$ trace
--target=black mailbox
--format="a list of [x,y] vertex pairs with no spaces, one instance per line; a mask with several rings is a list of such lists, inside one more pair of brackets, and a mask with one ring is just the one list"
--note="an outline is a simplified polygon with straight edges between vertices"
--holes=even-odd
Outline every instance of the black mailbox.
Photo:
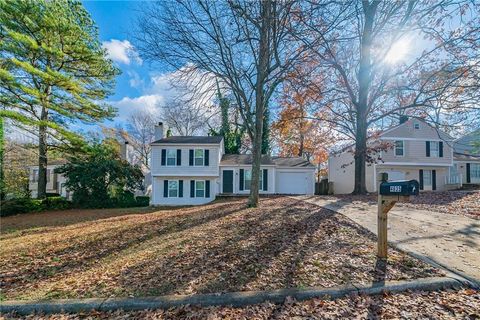
[[415,180],[399,180],[397,181],[382,182],[380,185],[380,195],[399,195],[404,196],[419,195],[419,182]]

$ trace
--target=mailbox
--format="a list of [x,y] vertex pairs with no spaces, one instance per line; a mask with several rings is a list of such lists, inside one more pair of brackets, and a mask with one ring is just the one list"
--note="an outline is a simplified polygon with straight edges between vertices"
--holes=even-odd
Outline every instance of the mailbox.
[[404,196],[419,195],[419,182],[415,180],[397,180],[399,181],[394,181],[382,182],[380,185],[380,194],[388,196],[389,195],[395,195]]

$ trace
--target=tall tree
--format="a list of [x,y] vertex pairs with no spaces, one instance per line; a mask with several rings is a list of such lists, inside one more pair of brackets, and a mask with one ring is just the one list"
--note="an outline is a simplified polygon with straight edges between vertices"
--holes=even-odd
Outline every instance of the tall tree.
[[323,64],[318,72],[329,75],[326,79],[326,89],[320,107],[329,113],[323,120],[333,122],[339,131],[355,141],[355,174],[354,193],[366,193],[365,168],[368,157],[367,138],[373,129],[389,123],[401,114],[423,118],[437,127],[452,125],[457,126],[468,121],[480,119],[478,103],[480,96],[478,73],[480,66],[480,6],[470,1],[445,0],[437,1],[368,1],[308,2],[298,16],[303,23],[302,33],[297,34]]
[[151,112],[145,110],[141,110],[131,114],[128,121],[127,134],[124,138],[131,144],[141,163],[146,169],[150,169],[150,163],[151,143],[153,142],[155,133],[155,126],[159,121],[159,117]]
[[299,47],[290,35],[290,30],[296,21],[290,18],[295,1],[244,1],[189,0],[185,1],[167,1],[146,5],[138,22],[138,29],[136,33],[137,46],[144,58],[163,63],[178,70],[194,73],[198,70],[216,76],[232,93],[253,146],[252,181],[249,200],[249,205],[254,207],[258,205],[261,151],[262,144],[264,111],[274,91],[283,80],[285,74],[300,57]]
[[82,143],[82,137],[69,130],[69,124],[74,121],[93,122],[112,117],[115,113],[113,108],[101,102],[112,90],[115,77],[119,72],[108,58],[98,39],[98,31],[93,21],[80,2],[67,0],[52,1],[44,0],[30,1],[0,1],[0,103],[3,107],[0,111],[0,115],[12,118],[18,126],[22,126],[31,132],[36,130],[39,146],[39,163],[38,197],[43,199],[46,195],[46,183],[47,151],[50,145],[69,145]]

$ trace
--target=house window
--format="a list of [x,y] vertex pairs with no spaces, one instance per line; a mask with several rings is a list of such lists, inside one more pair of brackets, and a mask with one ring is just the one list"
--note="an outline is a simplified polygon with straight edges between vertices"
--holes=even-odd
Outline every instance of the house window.
[[38,180],[39,174],[38,169],[33,169],[32,183],[33,182],[38,182]]
[[169,180],[168,183],[168,197],[178,197],[178,180]]
[[404,156],[404,141],[395,141],[395,156]]
[[201,180],[196,180],[195,183],[195,197],[205,197],[205,181]]
[[424,170],[423,173],[423,180],[424,186],[432,186],[432,171],[430,170]]
[[480,164],[474,163],[473,162],[470,166],[470,176],[471,178],[480,179]]
[[419,123],[415,122],[414,125],[414,129],[420,129],[420,127]]
[[174,166],[176,165],[176,161],[177,151],[174,149],[167,149],[166,153],[167,159],[167,166]]
[[[246,169],[244,172],[244,190],[250,190],[251,186],[252,173],[251,170]],[[259,186],[259,190],[263,190],[263,176],[262,171],[260,171]]]
[[430,153],[431,157],[439,157],[439,142],[437,141],[431,141],[430,144]]
[[204,164],[204,150],[202,149],[195,149],[194,154],[194,162],[195,166],[203,166]]

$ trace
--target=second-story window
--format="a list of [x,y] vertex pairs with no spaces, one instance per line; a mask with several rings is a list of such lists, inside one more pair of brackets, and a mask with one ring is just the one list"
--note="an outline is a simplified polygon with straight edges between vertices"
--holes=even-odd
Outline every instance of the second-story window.
[[430,153],[431,157],[439,157],[439,142],[437,141],[431,141],[430,144]]
[[415,122],[414,125],[414,129],[420,129],[420,124],[417,122]]
[[176,159],[177,151],[174,149],[167,149],[166,153],[167,161],[167,166],[176,166]]
[[195,149],[194,154],[194,162],[195,166],[203,166],[204,164],[204,149]]
[[395,141],[395,156],[404,156],[405,152],[404,147],[404,141]]

